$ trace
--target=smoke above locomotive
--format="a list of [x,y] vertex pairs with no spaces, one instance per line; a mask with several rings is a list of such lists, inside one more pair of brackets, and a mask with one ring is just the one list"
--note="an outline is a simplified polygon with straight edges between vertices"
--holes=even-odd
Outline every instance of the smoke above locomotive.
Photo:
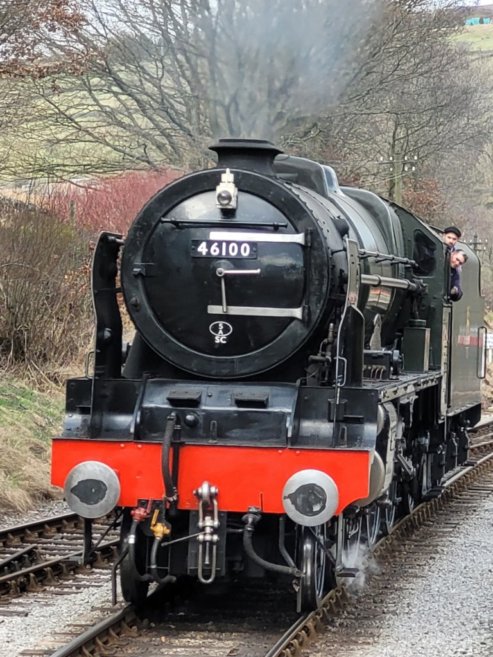
[[[228,53],[223,57],[214,56],[214,60],[220,60],[214,75],[206,68],[202,71],[214,110],[213,133],[214,139],[223,135],[225,125],[231,137],[261,137],[273,140],[286,133],[286,126],[295,127],[299,119],[323,114],[326,109],[337,105],[345,93],[347,84],[362,70],[369,57],[369,36],[379,30],[385,10],[385,3],[381,0],[325,0],[321,2],[309,2],[298,0],[271,1],[257,0],[241,3],[241,17],[235,14],[234,7],[229,12],[224,1],[217,6],[218,29],[214,35],[214,53]],[[210,8],[214,13],[214,2]]]

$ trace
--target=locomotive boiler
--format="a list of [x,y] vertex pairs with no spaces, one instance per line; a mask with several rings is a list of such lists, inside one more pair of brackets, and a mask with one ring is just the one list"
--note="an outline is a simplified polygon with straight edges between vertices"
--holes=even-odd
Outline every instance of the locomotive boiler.
[[[372,546],[380,532],[390,532],[395,519],[422,499],[439,494],[446,477],[467,460],[468,430],[480,417],[480,380],[484,373],[484,331],[478,260],[471,250],[463,277],[464,299],[452,305],[449,296],[449,262],[439,233],[408,211],[366,190],[339,186],[333,169],[307,159],[285,155],[267,141],[229,139],[212,146],[218,159],[216,167],[184,176],[158,192],[140,212],[126,237],[103,232],[94,255],[92,281],[96,326],[93,374],[67,382],[66,419],[62,435],[53,441],[52,482],[63,487],[69,506],[87,520],[86,551],[90,551],[90,521],[118,508],[121,520],[121,582],[125,599],[141,603],[151,582],[165,583],[186,574],[205,584],[226,578],[255,578],[270,573],[295,584],[298,609],[313,609],[336,578],[356,574],[347,557],[350,547],[363,541]],[[131,343],[122,343],[121,294],[136,331]]]

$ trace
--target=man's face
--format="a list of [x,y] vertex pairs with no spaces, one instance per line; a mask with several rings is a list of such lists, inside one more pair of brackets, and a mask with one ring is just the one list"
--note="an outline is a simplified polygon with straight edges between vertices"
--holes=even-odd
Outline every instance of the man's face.
[[458,239],[457,235],[453,232],[449,232],[444,234],[444,242],[447,246],[452,247],[457,243]]
[[450,266],[455,269],[463,265],[464,263],[464,257],[462,253],[452,252],[451,256],[450,257]]

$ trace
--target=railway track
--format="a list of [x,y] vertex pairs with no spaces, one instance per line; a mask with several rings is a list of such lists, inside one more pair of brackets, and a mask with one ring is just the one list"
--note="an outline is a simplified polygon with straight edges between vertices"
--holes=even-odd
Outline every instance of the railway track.
[[[402,546],[423,527],[434,519],[456,498],[469,491],[472,484],[484,475],[490,475],[493,471],[493,440],[483,440],[470,449],[471,464],[449,479],[441,496],[417,506],[411,515],[407,516],[395,525],[390,535],[380,540],[374,548],[372,556],[381,563],[391,559],[397,545]],[[294,628],[266,657],[294,657],[300,655],[303,647],[318,634],[318,630],[331,618],[345,610],[351,600],[346,585],[342,583],[327,595],[319,609],[307,615],[302,628]],[[485,485],[477,490],[479,495],[493,493],[493,478],[490,476]]]
[[[249,657],[295,657],[305,653],[308,645],[328,622],[332,625],[354,603],[346,579],[325,597],[320,608],[314,612],[295,618],[291,608],[292,599],[277,589],[255,590],[251,598],[246,590],[229,590],[227,596],[200,596],[191,603],[180,591],[157,591],[154,596],[163,596],[158,603],[155,598],[150,600],[152,610],[137,612],[130,604],[113,613],[108,610],[106,618],[95,626],[88,628],[65,645],[55,650],[39,649],[22,651],[23,657],[69,657],[114,654],[124,657],[139,657],[150,654],[161,654],[164,647],[168,656],[187,657],[198,654],[208,657],[222,656]],[[372,557],[380,564],[391,563],[397,559],[399,554],[417,542],[424,548],[429,540],[418,533],[434,526],[449,507],[454,514],[454,505],[475,504],[479,498],[493,493],[493,441],[483,434],[470,451],[471,462],[448,480],[441,496],[422,504],[394,527],[390,535],[380,540],[373,550]],[[389,587],[384,583],[379,595]],[[333,645],[337,646],[337,631]],[[285,603],[288,598],[289,608]]]
[[480,423],[473,428],[469,430],[471,446],[473,446],[478,442],[486,440],[493,436],[493,416],[487,416],[480,421]]
[[118,541],[114,531],[107,532],[107,525],[95,525],[96,544],[87,563],[82,565],[84,538],[84,521],[75,514],[70,513],[10,527],[0,531],[0,600],[17,597],[27,592],[38,591],[45,586],[53,586],[90,565],[100,566],[107,564],[115,558]]

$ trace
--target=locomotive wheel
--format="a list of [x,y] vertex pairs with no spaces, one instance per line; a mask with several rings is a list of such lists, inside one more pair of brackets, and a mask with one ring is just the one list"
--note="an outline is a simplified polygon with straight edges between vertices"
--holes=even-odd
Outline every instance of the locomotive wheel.
[[403,514],[406,515],[410,514],[414,509],[416,504],[416,500],[418,496],[418,491],[417,480],[413,480],[402,485],[402,496],[401,505]]
[[141,606],[144,602],[147,596],[149,587],[149,581],[140,581],[135,565],[131,563],[128,553],[122,561],[120,567],[120,577],[122,593],[125,600],[137,606]]
[[[141,580],[139,576],[145,574],[145,558],[146,538],[137,527],[135,550],[135,564],[130,558],[128,551],[120,565],[120,578],[122,593],[125,600],[137,606],[141,606],[144,602],[147,596],[150,582]],[[122,551],[126,550],[128,546],[128,538],[122,527]]]
[[326,544],[326,525],[320,525],[312,528],[306,527],[302,528],[299,541],[300,551],[300,569],[303,573],[298,592],[298,607],[301,612],[311,611],[319,607],[321,601],[332,582],[332,566],[324,548]]
[[389,535],[396,520],[398,503],[397,494],[397,481],[392,479],[389,489],[387,502],[383,508],[381,528],[384,534]]
[[367,544],[371,549],[375,544],[379,536],[381,521],[381,509],[379,505],[373,502],[364,512],[363,535]]

